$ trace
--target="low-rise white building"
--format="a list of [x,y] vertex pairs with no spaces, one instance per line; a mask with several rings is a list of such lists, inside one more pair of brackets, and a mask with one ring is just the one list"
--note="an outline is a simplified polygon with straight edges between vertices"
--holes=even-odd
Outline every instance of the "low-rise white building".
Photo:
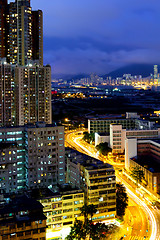
[[137,167],[142,170],[143,170],[144,176],[144,184],[146,185],[147,189],[155,193],[159,193],[160,191],[160,139],[143,139],[129,138],[131,139],[126,139],[125,156],[125,167],[128,172],[131,172],[133,168]]
[[110,143],[110,136],[108,134],[102,133],[95,133],[95,146],[99,145],[101,143],[107,142],[109,147]]
[[110,126],[110,146],[112,149],[112,153],[124,153],[125,149],[125,140],[128,138],[145,139],[143,138],[152,139],[159,138],[160,136],[160,128],[154,129],[128,129],[130,130],[124,129],[123,130],[122,125],[112,124]]

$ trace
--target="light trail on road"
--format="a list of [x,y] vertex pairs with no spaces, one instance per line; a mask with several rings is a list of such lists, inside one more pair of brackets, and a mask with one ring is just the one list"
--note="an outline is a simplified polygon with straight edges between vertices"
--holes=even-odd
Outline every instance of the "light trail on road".
[[151,222],[151,233],[150,240],[157,240],[157,225],[156,220],[152,212],[146,204],[139,198],[127,187],[126,186],[126,190],[131,197],[132,195],[132,197],[134,200],[135,201],[142,206],[143,206],[144,210],[147,211],[148,214],[150,218]]
[[[142,207],[145,212],[148,217],[149,215],[150,225],[150,230],[151,234],[149,238],[151,240],[158,240],[159,238],[156,218],[151,210],[144,201],[143,201],[128,187],[132,188],[131,187],[122,177],[118,176],[119,177],[120,177],[123,184],[125,185],[126,189],[126,190],[129,195],[136,203]],[[83,137],[75,137],[75,135],[73,140],[72,138],[72,142],[74,142],[73,148],[77,146],[78,150],[79,148],[81,149],[87,154],[95,158],[99,159],[96,155],[96,153],[86,148],[86,147],[79,143],[79,140]],[[113,164],[112,162],[109,164],[116,165],[118,165],[115,163]]]

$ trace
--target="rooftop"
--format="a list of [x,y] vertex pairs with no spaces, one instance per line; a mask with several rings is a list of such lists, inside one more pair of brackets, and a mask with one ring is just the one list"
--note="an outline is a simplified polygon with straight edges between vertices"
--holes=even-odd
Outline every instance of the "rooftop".
[[46,218],[44,214],[43,213],[43,208],[42,204],[35,200],[27,197],[28,196],[19,196],[21,197],[16,197],[11,200],[10,202],[5,204],[1,206],[0,211],[0,225],[3,224],[11,222],[32,221],[41,220],[45,220]]
[[158,163],[158,161],[152,156],[148,155],[146,156],[140,156],[131,158],[131,160],[133,160],[134,161],[148,170],[153,173],[160,173],[160,163]]
[[[66,148],[66,155],[67,153],[69,158],[71,158],[72,162],[73,162],[77,164],[79,163],[80,164],[88,169],[94,169],[109,168],[113,169],[113,166],[107,163],[103,163],[103,162],[97,159],[87,155],[79,152],[75,150],[70,148]],[[68,150],[68,153],[67,152]]]
[[61,186],[55,186],[55,188],[51,190],[51,189],[46,188],[36,189],[32,190],[31,195],[33,197],[40,200],[40,199],[51,198],[57,197],[61,197],[65,195],[75,194],[82,193],[84,192],[80,189],[71,187],[71,185],[67,184],[65,184]]
[[100,136],[109,136],[109,134],[105,132],[101,133],[96,133]]

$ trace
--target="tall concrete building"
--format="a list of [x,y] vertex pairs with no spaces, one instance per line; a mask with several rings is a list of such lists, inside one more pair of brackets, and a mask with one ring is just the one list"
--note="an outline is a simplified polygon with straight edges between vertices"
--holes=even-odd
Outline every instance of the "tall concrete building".
[[154,65],[154,80],[158,78],[158,65]]
[[61,126],[47,125],[44,123],[38,123],[35,125],[29,125],[18,127],[6,127],[0,128],[0,190],[3,190],[8,193],[22,191],[26,189],[41,188],[46,187],[53,188],[57,184],[65,184],[65,177],[64,170],[65,172],[64,145],[64,128]]
[[32,59],[35,60],[39,59],[39,63],[42,67],[43,65],[43,12],[40,10],[36,11],[32,11]]
[[40,66],[36,64],[35,64],[31,66],[21,67],[16,67],[15,70],[15,77],[16,91],[15,89],[16,97],[16,124],[19,125],[23,125],[29,122],[33,123],[41,121],[43,121],[49,124],[52,122],[51,109],[51,68],[49,65],[45,66]]
[[8,9],[7,0],[0,0],[0,58],[2,58],[6,57],[7,53],[7,35],[8,31],[7,24],[7,17]]
[[4,58],[0,62],[0,122],[0,126],[19,125],[23,125],[29,123],[33,123],[41,121],[45,122],[49,124],[52,123],[51,98],[51,69],[49,65],[45,66],[41,66],[36,64],[30,65],[25,67],[21,66],[16,66],[6,63]]
[[10,64],[6,64],[5,60],[4,58],[1,62],[0,60],[0,126],[8,126],[14,124],[14,99],[13,84],[14,86],[13,80],[13,76],[12,67]]
[[8,63],[17,64],[23,66],[27,65],[28,61],[37,59],[42,66],[43,64],[43,16],[42,11],[38,10],[39,11],[32,11],[30,4],[30,0],[15,0],[15,2],[7,3],[7,0],[0,0],[0,26],[2,30],[0,34],[0,57],[2,58],[6,57]]
[[28,61],[32,59],[32,16],[30,4],[30,0],[16,0],[15,2],[11,2],[9,5],[9,42],[8,57],[8,61],[13,64],[26,65]]

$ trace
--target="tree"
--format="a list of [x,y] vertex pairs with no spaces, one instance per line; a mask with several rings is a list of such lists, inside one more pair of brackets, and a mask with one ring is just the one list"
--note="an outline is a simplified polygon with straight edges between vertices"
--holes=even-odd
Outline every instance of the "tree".
[[117,215],[122,218],[123,218],[123,217],[125,214],[125,209],[127,208],[128,204],[128,199],[127,195],[126,190],[123,184],[116,184],[116,203]]
[[97,210],[95,205],[91,204],[89,205],[85,204],[81,209],[81,212],[84,216],[85,221],[88,217],[89,214],[91,216],[91,220],[92,222],[92,218],[94,214],[95,214]]
[[106,142],[102,143],[100,143],[100,144],[96,146],[96,148],[100,153],[101,154],[106,155],[109,153],[107,152],[112,152],[112,149],[108,147],[108,143]]
[[138,183],[141,183],[143,179],[145,179],[143,170],[139,169],[141,168],[137,166],[133,168],[132,168],[130,176],[131,175],[136,181],[138,186]]
[[94,140],[94,133],[89,134],[88,132],[83,132],[83,136],[84,134],[83,139],[83,140],[89,143],[93,142]]
[[[96,206],[92,204],[90,205],[85,204],[81,209],[81,211],[84,216],[84,222],[76,219],[73,226],[71,229],[70,233],[66,238],[66,240],[76,240],[87,239],[88,236],[90,238],[88,239],[97,240],[103,240],[107,239],[106,234],[108,230],[108,226],[107,226],[103,223],[98,223],[94,224],[92,220],[93,214],[96,213]],[[90,221],[88,216],[92,217]]]
[[103,239],[101,240],[106,240],[107,238],[106,234],[108,233],[109,229],[110,228],[103,223],[99,223],[93,224],[92,222],[91,226],[90,237],[92,240],[99,240]]
[[74,227],[73,225],[71,228],[70,234],[64,239],[69,240],[75,240],[73,239],[77,240],[86,239],[87,233],[86,228],[84,228],[84,225],[82,221],[76,219],[74,223]]

